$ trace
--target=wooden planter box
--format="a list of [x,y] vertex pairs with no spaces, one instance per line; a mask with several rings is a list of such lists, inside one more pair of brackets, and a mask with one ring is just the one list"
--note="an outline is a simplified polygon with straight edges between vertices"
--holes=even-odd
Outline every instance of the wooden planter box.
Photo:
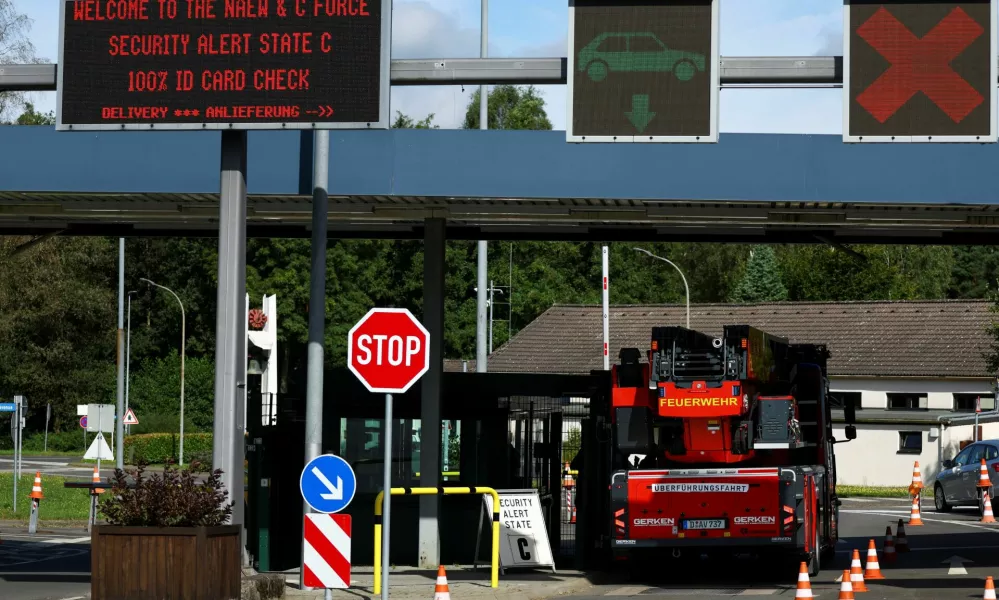
[[236,524],[217,527],[171,528],[97,526],[92,529],[91,600],[238,600],[240,596],[241,572],[241,530]]

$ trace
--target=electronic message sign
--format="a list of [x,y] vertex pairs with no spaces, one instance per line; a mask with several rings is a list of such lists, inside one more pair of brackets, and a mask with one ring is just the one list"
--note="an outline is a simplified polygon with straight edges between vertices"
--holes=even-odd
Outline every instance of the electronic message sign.
[[569,0],[567,142],[716,142],[718,137],[719,55],[718,36],[719,21],[718,0]]
[[389,127],[391,0],[61,0],[61,27],[58,74],[57,130],[245,129],[336,129],[385,128]]
[[844,142],[959,142],[980,143],[997,141],[996,98],[997,66],[997,0],[891,2],[864,0],[844,0]]

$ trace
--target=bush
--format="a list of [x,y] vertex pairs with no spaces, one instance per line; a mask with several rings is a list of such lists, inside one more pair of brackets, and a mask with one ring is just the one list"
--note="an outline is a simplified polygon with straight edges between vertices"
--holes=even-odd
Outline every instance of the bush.
[[[55,452],[78,452],[82,455],[86,450],[84,446],[84,433],[78,427],[76,430],[56,433],[50,432],[48,436],[47,450]],[[42,452],[45,447],[45,437],[43,433],[34,433],[26,436],[23,442],[23,450],[27,453]],[[94,438],[94,434],[87,434],[86,444],[90,444]]]
[[[148,414],[143,414],[140,424],[131,426],[129,434],[168,433],[179,432],[179,417],[177,413],[152,413]],[[189,433],[198,433],[204,431],[195,425],[189,414],[185,416],[185,435]]]
[[[198,463],[192,463],[191,468],[180,471],[168,465],[161,476],[155,474],[147,479],[144,474],[144,466],[140,465],[137,470],[128,472],[116,469],[110,492],[100,504],[100,509],[111,526],[176,527],[220,526],[226,523],[232,511],[232,504],[228,502],[228,495],[221,482],[222,470],[216,470],[203,482],[197,482],[195,475],[202,472]],[[128,476],[134,477],[134,485],[129,486]]]
[[[125,458],[129,464],[164,464],[177,461],[179,448],[179,435],[168,433],[153,433],[151,434],[132,435],[125,438],[124,451]],[[198,433],[184,435],[185,462],[192,462],[198,460],[207,466],[211,465],[212,449],[212,434]]]

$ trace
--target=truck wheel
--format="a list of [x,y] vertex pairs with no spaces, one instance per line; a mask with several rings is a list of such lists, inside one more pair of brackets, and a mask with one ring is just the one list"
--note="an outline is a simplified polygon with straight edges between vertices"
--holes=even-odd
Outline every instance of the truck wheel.
[[821,569],[821,552],[817,549],[811,552],[807,557],[806,562],[808,569],[809,576],[814,577],[818,575]]

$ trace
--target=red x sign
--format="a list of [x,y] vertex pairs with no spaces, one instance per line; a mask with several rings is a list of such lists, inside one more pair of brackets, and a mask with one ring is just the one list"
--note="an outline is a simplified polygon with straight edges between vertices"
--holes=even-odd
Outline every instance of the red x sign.
[[984,32],[983,28],[958,6],[922,38],[918,38],[885,8],[881,7],[875,14],[857,29],[857,34],[891,63],[891,67],[857,97],[857,102],[882,124],[918,92],[922,92],[956,123],[961,122],[969,113],[983,102],[984,98],[975,88],[952,69],[950,63]]

